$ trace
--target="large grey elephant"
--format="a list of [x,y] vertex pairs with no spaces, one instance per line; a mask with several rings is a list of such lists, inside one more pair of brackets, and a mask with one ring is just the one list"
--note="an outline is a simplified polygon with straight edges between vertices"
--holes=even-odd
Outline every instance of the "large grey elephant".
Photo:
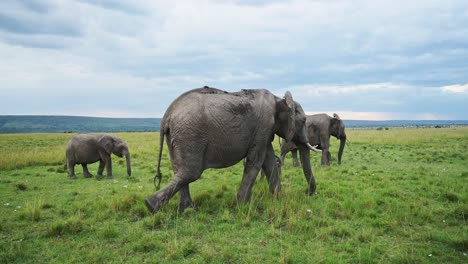
[[[238,202],[244,202],[249,200],[256,177],[260,169],[264,169],[271,193],[280,191],[280,178],[272,143],[275,134],[294,142],[302,149],[314,148],[308,143],[304,112],[299,104],[293,100],[291,94],[287,91],[284,98],[278,98],[268,91],[263,89],[257,90],[244,90],[232,93],[205,86],[205,87],[188,91],[174,100],[167,110],[161,122],[160,133],[159,155],[156,175],[161,182],[160,168],[164,137],[167,143],[174,173],[174,177],[169,184],[146,199],[145,203],[148,209],[153,213],[157,211],[164,205],[178,192],[179,196],[179,211],[183,211],[189,207],[194,207],[189,190],[189,184],[198,179],[206,168],[223,168],[231,166],[245,158],[243,178],[237,196]],[[315,182],[309,162],[304,162],[303,166],[305,175],[308,182],[308,193],[312,194],[316,187]]]
[[[306,124],[308,133],[308,142],[313,145],[318,145],[318,148],[322,150],[322,155],[321,164],[324,166],[329,166],[331,157],[329,150],[330,136],[333,136],[340,140],[340,145],[338,153],[338,163],[341,164],[342,156],[346,141],[345,124],[336,113],[331,117],[326,114],[319,114],[307,116]],[[284,165],[284,159],[286,154],[291,151],[293,158],[293,166],[299,166],[297,158],[297,150],[298,148],[294,142],[283,140],[281,147],[281,160]]]
[[104,134],[78,134],[71,139],[67,144],[66,153],[67,164],[69,171],[69,179],[76,179],[74,168],[76,164],[81,164],[83,168],[83,175],[87,178],[92,177],[92,174],[88,171],[87,164],[90,164],[99,161],[98,175],[102,176],[102,174],[105,166],[106,168],[108,178],[113,178],[112,172],[111,155],[112,153],[120,157],[126,157],[127,172],[128,176],[131,176],[131,171],[130,154],[126,143],[116,136]]

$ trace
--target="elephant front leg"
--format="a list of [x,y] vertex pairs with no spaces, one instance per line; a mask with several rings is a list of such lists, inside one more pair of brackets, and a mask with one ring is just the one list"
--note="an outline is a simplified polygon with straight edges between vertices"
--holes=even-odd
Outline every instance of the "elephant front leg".
[[248,156],[245,164],[243,177],[242,180],[241,185],[237,194],[237,202],[246,202],[250,200],[251,195],[251,191],[255,182],[256,177],[258,174],[262,165],[265,155],[265,154],[261,155],[257,153],[253,153]]
[[91,178],[93,176],[89,171],[87,167],[87,164],[82,164],[83,172],[83,176],[86,178]]
[[271,145],[267,151],[264,162],[262,166],[262,171],[265,175],[269,184],[270,193],[277,194],[281,191],[281,182],[280,178],[281,168],[281,163],[277,157],[275,155],[272,147]]
[[329,166],[331,157],[331,155],[329,151],[329,137],[325,136],[322,136],[321,138],[322,154],[321,165],[327,167],[325,166]]
[[112,169],[112,164],[110,156],[108,157],[106,157],[105,162],[104,160],[107,174],[107,178],[111,179],[113,178]]
[[331,157],[331,155],[328,149],[323,149],[322,152],[321,165],[326,167],[329,166]]
[[298,167],[300,166],[297,156],[297,149],[295,149],[291,151],[293,159],[293,167]]
[[256,177],[260,170],[259,166],[257,166],[247,170],[244,170],[244,175],[242,179],[241,185],[237,194],[237,201],[241,203],[242,202],[246,202],[250,200],[251,195],[251,191],[255,182]]
[[310,153],[309,149],[305,148],[300,148],[300,156],[304,174],[308,184],[308,188],[306,191],[306,195],[311,195],[315,192],[316,188],[316,183],[313,174],[310,162]]
[[99,160],[99,164],[98,173],[96,173],[100,176],[102,176],[105,165],[104,161],[103,160]]
[[189,190],[189,184],[188,184],[180,188],[178,193],[179,195],[179,204],[178,209],[181,213],[187,208],[195,208],[195,207],[191,198]]

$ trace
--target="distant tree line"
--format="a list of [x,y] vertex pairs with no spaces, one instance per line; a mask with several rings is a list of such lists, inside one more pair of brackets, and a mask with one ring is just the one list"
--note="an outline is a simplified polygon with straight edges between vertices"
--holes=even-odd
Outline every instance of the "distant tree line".
[[[161,118],[107,118],[91,117],[69,116],[6,116],[0,116],[0,133],[75,133],[98,132],[158,132],[160,127]],[[391,127],[433,127],[464,126],[468,125],[468,120],[400,120],[378,121],[356,120],[345,120],[345,126],[348,128],[375,128],[381,130]]]
[[59,133],[74,133],[97,132],[138,132],[159,131],[160,123],[160,118],[105,118],[89,117],[67,116],[0,116],[0,133],[48,133],[52,132]]

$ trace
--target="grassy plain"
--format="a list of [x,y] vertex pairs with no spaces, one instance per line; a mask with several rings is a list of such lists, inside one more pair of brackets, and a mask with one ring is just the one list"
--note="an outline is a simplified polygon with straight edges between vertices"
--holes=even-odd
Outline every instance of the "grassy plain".
[[[69,181],[63,167],[65,160],[65,145],[73,134],[34,134],[0,135],[0,263],[268,263],[468,263],[468,257],[468,127],[430,129],[348,130],[349,143],[345,149],[342,165],[337,165],[336,156],[339,141],[332,139],[332,165],[328,168],[321,168],[319,154],[310,154],[317,183],[317,193],[312,197],[305,196],[306,183],[301,169],[292,167],[291,156],[287,156],[283,170],[281,195],[277,198],[270,196],[266,181],[257,180],[250,203],[237,205],[235,197],[242,177],[242,164],[220,170],[207,170],[198,181],[191,185],[192,195],[198,210],[188,210],[182,214],[177,213],[177,196],[155,216],[148,213],[142,200],[154,192],[153,179],[155,173],[159,133],[117,133],[119,137],[127,141],[132,154],[133,178],[126,178],[124,159],[113,157],[115,179],[97,178],[86,179],[82,177],[81,168],[77,167],[78,180]],[[163,185],[173,177],[165,145],[162,165]],[[97,170],[97,163],[89,167],[94,175]]]

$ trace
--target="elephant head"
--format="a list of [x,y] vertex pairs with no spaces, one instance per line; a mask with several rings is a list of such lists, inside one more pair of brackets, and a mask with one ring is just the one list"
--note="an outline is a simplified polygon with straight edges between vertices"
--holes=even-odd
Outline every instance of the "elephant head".
[[334,113],[330,123],[330,134],[340,140],[340,145],[338,155],[338,163],[341,164],[341,160],[346,141],[346,138],[345,127],[344,123],[336,113]]
[[312,150],[318,152],[322,152],[315,147],[310,145],[307,135],[307,128],[305,124],[306,120],[306,116],[300,104],[294,101],[290,92],[286,92],[285,97],[277,102],[277,125],[276,134],[281,137],[285,139],[289,142],[294,142],[297,146],[302,145]]
[[103,135],[98,141],[101,146],[109,155],[112,153],[115,155],[119,157],[126,157],[127,175],[131,177],[131,167],[130,154],[126,143],[122,140],[116,137],[115,137],[108,135]]

